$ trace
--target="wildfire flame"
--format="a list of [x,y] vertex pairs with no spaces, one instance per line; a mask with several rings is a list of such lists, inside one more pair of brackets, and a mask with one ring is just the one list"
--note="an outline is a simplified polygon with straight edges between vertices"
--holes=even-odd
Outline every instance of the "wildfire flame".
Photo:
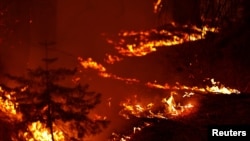
[[[215,78],[206,78],[209,79],[212,85],[213,86],[207,86],[204,88],[195,86],[189,87],[191,86],[181,85],[177,81],[175,86],[170,86],[167,83],[163,85],[155,83],[149,82],[148,81],[145,85],[152,88],[156,88],[170,90],[185,90],[194,92],[205,93],[212,93],[229,94],[236,93],[234,94],[239,94],[240,92],[239,90],[226,87],[218,81],[217,82],[213,79]],[[89,58],[86,60],[84,60],[80,57],[78,57],[78,59],[83,67],[86,69],[91,68],[89,69],[97,70],[99,75],[102,77],[107,78],[112,78],[118,80],[129,82],[141,82],[137,79],[133,78],[126,78],[122,77],[109,73],[107,73],[106,69],[103,65],[96,62],[91,58]]]
[[212,93],[217,93],[230,94],[234,93],[239,94],[240,92],[239,90],[226,87],[218,81],[216,81],[218,82],[214,81],[214,79],[210,79],[210,80],[212,84],[212,85],[211,87],[207,86],[206,89],[208,91]]
[[[204,26],[200,28],[196,26],[191,26],[185,25],[181,26],[177,25],[173,22],[171,24],[172,28],[174,28],[181,31],[175,31],[177,30],[172,31],[163,29],[162,30],[152,29],[148,31],[127,31],[121,32],[118,34],[119,38],[119,41],[115,41],[110,39],[107,39],[107,43],[113,44],[120,55],[124,56],[144,56],[148,54],[157,50],[156,48],[158,47],[171,46],[181,44],[185,42],[194,41],[204,39],[205,35],[209,32],[218,32],[219,30],[218,28],[212,27]],[[161,37],[165,37],[162,39],[154,39],[155,34],[156,35]],[[129,43],[125,41],[131,41],[133,42]],[[115,60],[118,61],[119,59]]]
[[[0,93],[2,96],[0,98],[0,111],[4,113],[4,115],[10,118],[11,118],[11,120],[21,120],[22,118],[22,117],[21,113],[17,112],[18,103],[15,102],[15,98],[13,98],[13,95],[16,93],[12,91],[13,92],[8,92],[5,90],[0,86]],[[7,119],[9,120],[10,119],[6,118]]]
[[97,70],[100,72],[105,72],[106,70],[106,68],[102,66],[103,65],[96,63],[98,62],[93,61],[92,58],[88,58],[88,59],[84,61],[81,57],[78,57],[78,59],[83,67],[86,69],[89,68]]
[[171,93],[171,94],[169,98],[168,99],[164,98],[162,100],[163,103],[165,103],[165,107],[166,107],[168,113],[172,115],[177,116],[181,114],[185,111],[188,110],[194,106],[190,103],[187,104],[183,106],[179,104],[177,105],[174,99],[173,95],[178,93],[172,92]]
[[[160,29],[162,30],[154,29],[147,31],[125,31],[118,34],[120,40],[116,41],[107,38],[107,42],[114,45],[120,56],[144,56],[152,52],[157,51],[157,47],[173,46],[187,42],[200,40],[204,38],[208,32],[219,32],[218,28],[213,28],[206,26],[201,27],[184,25],[180,26],[172,22],[171,25],[172,30]],[[169,97],[162,98],[161,101],[153,102],[140,102],[137,100],[127,99],[127,101],[121,102],[122,110],[118,113],[127,119],[129,119],[131,115],[138,118],[151,118],[166,119],[182,115],[187,111],[190,111],[195,105],[188,103],[183,105],[176,102],[175,97],[176,93],[175,90],[179,90],[192,91],[184,93],[183,98],[192,96],[195,92],[206,93],[211,93],[230,94],[234,93],[239,94],[239,90],[229,88],[218,82],[213,79],[209,79],[212,85],[202,88],[195,86],[191,87],[177,83],[174,87],[167,84],[163,85],[155,83],[147,82],[145,85],[152,88],[171,90]],[[52,141],[52,136],[48,127],[44,123],[37,121],[28,125],[27,132],[22,133],[22,136],[28,141]],[[18,104],[13,96],[16,92],[7,92],[0,87],[0,93],[5,96],[0,97],[0,111],[11,117],[14,117],[21,120],[22,115],[17,112]],[[121,77],[107,72],[107,69],[102,64],[98,63],[91,58],[85,60],[80,57],[77,58],[84,69],[91,69],[96,70],[101,77],[108,78],[129,82],[140,82],[138,79]],[[63,131],[55,125],[53,125],[53,136],[55,141],[64,141],[65,139]],[[124,59],[116,55],[106,54],[106,63],[113,64]],[[149,122],[142,126],[133,127],[133,134],[140,132],[143,128],[151,125]],[[154,12],[158,12],[162,2],[161,0],[157,0],[154,4]],[[94,117],[95,120],[105,120],[108,118],[95,114]],[[131,136],[123,136],[120,140],[121,141],[131,140]],[[80,80],[80,76],[72,80],[75,84]],[[153,38],[156,35],[164,38]],[[109,108],[111,105],[110,98],[108,102]],[[28,88],[25,87],[20,90],[24,91]]]
[[111,73],[109,73],[107,72],[105,67],[102,65],[92,60],[92,58],[88,58],[87,60],[84,60],[80,57],[78,57],[78,59],[81,65],[86,69],[91,69],[96,70],[98,71],[98,75],[105,78],[110,78],[123,81],[128,82],[126,83],[133,82],[139,82],[139,80],[134,78],[127,78],[118,76]]
[[[32,137],[29,136],[28,132],[25,132],[23,135],[27,141],[52,141],[52,137],[50,136],[52,136],[49,129],[47,128],[45,124],[44,124],[39,121],[31,123],[28,127],[28,131],[32,133]],[[54,129],[53,136],[54,140],[57,141],[64,141],[64,137],[63,132],[57,129]]]
[[[128,99],[127,100],[127,101],[121,103],[121,105],[123,108],[120,112],[119,114],[127,119],[129,119],[131,115],[136,117],[139,118],[152,118],[167,119],[171,117],[169,116],[175,116],[180,115],[186,111],[191,109],[194,106],[190,103],[186,104],[187,105],[176,104],[175,100],[173,95],[178,93],[172,92],[169,98],[162,98],[161,102],[157,102],[158,104],[160,103],[163,105],[157,106],[152,102],[143,105],[143,104],[139,102],[135,99],[134,100]],[[161,106],[166,107],[162,110],[160,112],[159,110]],[[154,112],[157,111],[159,112]]]
[[[120,103],[123,108],[120,112],[119,114],[129,120],[131,115],[132,116],[139,118],[149,118],[166,119],[182,115],[183,116],[188,114],[188,111],[193,110],[191,109],[195,106],[190,103],[183,105],[182,106],[179,102],[177,105],[173,96],[178,94],[175,92],[171,92],[171,95],[167,98],[162,98],[161,102],[157,102],[157,103],[162,105],[158,106],[154,106],[157,105],[152,102],[149,103],[144,105],[136,99],[137,97],[135,94],[134,99],[135,100],[129,99],[127,99],[127,101]],[[113,139],[112,137],[112,141],[127,141],[131,140],[134,134],[136,134],[141,131],[146,127],[151,126],[154,124],[150,122],[144,122],[144,124],[142,125],[134,126],[132,131],[127,135],[121,135],[116,133],[112,133]],[[161,110],[161,106],[164,107],[163,110],[162,108]],[[154,111],[159,111],[157,112]]]
[[177,81],[176,85],[177,84],[176,86],[169,86],[167,83],[164,85],[148,82],[147,81],[146,86],[153,88],[163,89],[170,90],[186,90],[196,92],[204,93],[208,93],[225,94],[230,94],[234,93],[236,94],[240,94],[240,91],[236,89],[231,89],[233,88],[226,87],[218,81],[216,83],[215,81],[212,77],[211,79],[209,79],[212,85],[213,86],[207,86],[204,88],[200,88],[196,86],[191,87],[184,85],[180,85]]
[[[0,94],[2,95],[0,98],[0,111],[4,113],[4,116],[10,117],[8,118],[4,118],[11,121],[14,120],[21,121],[22,119],[22,115],[21,113],[17,111],[18,105],[18,104],[15,99],[15,96],[13,96],[17,93],[13,91],[9,92],[5,90],[0,86]],[[28,126],[28,130],[31,134],[32,132],[32,137],[28,135],[28,131],[24,133],[20,132],[21,134],[20,135],[24,137],[26,141],[38,141],[36,140],[43,141],[51,141],[51,135],[48,128],[42,123],[39,121],[35,122],[34,122],[29,125]],[[58,130],[55,130],[53,133],[55,141],[64,141],[64,137],[62,132]],[[20,91],[24,91],[29,87],[27,86],[21,88]]]
[[[143,104],[137,100],[137,96],[135,96],[135,100],[127,99],[127,101],[121,103],[122,109],[119,114],[127,119],[129,119],[131,115],[132,116],[139,118],[151,118],[168,119],[168,118],[181,116],[188,115],[192,111],[195,106],[194,104],[189,102],[185,104],[176,103],[175,97],[174,96],[179,94],[173,90],[183,90],[185,91],[183,97],[182,95],[183,98],[190,97],[196,93],[198,92],[200,93],[231,94],[233,93],[238,94],[241,92],[239,90],[233,89],[226,87],[218,81],[216,81],[213,79],[207,78],[211,84],[211,86],[207,86],[204,88],[200,88],[196,86],[194,87],[190,87],[176,83],[176,86],[169,86],[168,84],[162,85],[154,83],[146,83],[146,85],[150,87],[162,89],[171,90],[170,95],[169,97],[162,98],[161,102],[151,102],[147,104]],[[129,135],[120,135],[120,139],[117,135],[112,139],[114,139],[118,138],[119,141],[123,140],[127,141],[131,139],[133,135],[142,130],[145,126],[135,126],[137,127],[133,127],[133,132]],[[160,109],[159,105],[158,107],[154,106],[158,104],[160,103],[164,106],[164,110],[158,110]],[[158,109],[157,112],[155,112],[156,110],[154,109]]]
[[[126,57],[137,57],[144,56],[150,53],[157,51],[157,47],[167,47],[184,43],[189,42],[205,39],[205,36],[210,32],[216,33],[219,32],[219,28],[211,27],[208,26],[198,27],[194,25],[178,25],[173,22],[170,25],[166,25],[168,29],[153,29],[145,31],[123,31],[118,34],[118,40],[108,38],[106,42],[114,46],[117,53],[116,55],[106,54],[106,58],[104,61],[109,64],[113,64],[122,60]],[[176,92],[182,91],[182,98],[188,98],[192,96],[197,93],[208,94],[208,93],[221,94],[239,94],[241,91],[227,87],[219,82],[209,78],[210,85],[207,85],[203,87],[183,85],[178,82],[174,85],[164,84],[160,84],[149,82],[142,84],[148,86],[146,87],[161,89],[170,91],[170,95],[164,97],[157,101],[148,101],[150,102],[142,101],[138,101],[136,96],[134,99],[127,99],[120,103],[121,109],[119,114],[129,120],[131,117],[142,118],[150,118],[163,119],[174,118],[180,116],[184,116],[190,113],[197,105],[193,101],[185,103],[183,101],[179,102],[176,98],[179,93]],[[124,81],[137,82],[141,82],[136,79],[126,78],[120,77],[110,73],[107,73],[106,69],[103,65],[96,62],[89,58],[86,61],[79,57],[78,59],[83,67],[83,68],[97,70],[100,77],[111,78]],[[136,126],[132,128],[132,133],[128,135],[121,135],[116,133],[112,133],[113,137],[112,141],[127,141],[132,139],[132,135],[137,133],[141,131],[147,124],[140,126]],[[162,6],[162,0],[157,0],[154,4],[154,12],[157,13]],[[112,106],[110,100],[108,100],[108,107]]]

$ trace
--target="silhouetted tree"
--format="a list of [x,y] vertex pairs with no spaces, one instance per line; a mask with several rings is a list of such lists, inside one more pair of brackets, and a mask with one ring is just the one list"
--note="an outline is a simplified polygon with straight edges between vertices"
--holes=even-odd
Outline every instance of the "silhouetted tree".
[[59,68],[51,69],[47,66],[56,60],[55,58],[46,58],[42,60],[46,63],[46,68],[40,67],[33,69],[28,69],[27,76],[23,77],[9,75],[5,75],[16,84],[14,87],[2,86],[6,89],[16,92],[15,97],[15,102],[18,103],[18,109],[16,109],[22,113],[22,120],[16,124],[16,131],[15,138],[19,140],[24,140],[27,138],[34,138],[32,131],[30,131],[28,127],[33,123],[38,122],[42,123],[48,129],[50,129],[51,141],[56,140],[56,134],[51,134],[59,131],[63,132],[64,140],[77,141],[82,140],[85,136],[99,133],[108,125],[108,121],[104,119],[93,119],[89,117],[90,111],[94,109],[97,104],[100,103],[101,94],[99,93],[88,91],[88,85],[81,85],[79,81],[73,81],[80,79],[77,76],[77,69],[73,69]]

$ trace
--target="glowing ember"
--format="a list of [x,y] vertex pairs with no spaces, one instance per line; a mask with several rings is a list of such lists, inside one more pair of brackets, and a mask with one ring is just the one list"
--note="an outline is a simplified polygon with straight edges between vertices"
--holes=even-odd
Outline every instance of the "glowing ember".
[[115,64],[113,63],[118,62],[122,60],[123,60],[123,59],[117,56],[113,56],[109,54],[106,54],[107,59],[105,59],[105,63],[106,62],[109,64]]
[[111,141],[127,141],[131,139],[132,138],[128,135],[120,135],[116,133],[112,133],[112,137]]
[[[32,133],[32,137],[30,137],[28,136],[28,132],[26,132],[24,133],[24,137],[25,137],[27,141],[52,141],[50,131],[48,128],[46,128],[45,124],[44,124],[39,121],[35,122],[32,123],[32,124],[28,126],[28,131]],[[64,136],[62,131],[57,130],[56,129],[53,133],[54,140],[57,141],[64,141]]]
[[139,80],[134,78],[126,78],[118,76],[113,74],[105,73],[99,73],[99,75],[105,78],[112,78],[118,80],[124,81],[128,83],[131,82],[139,82]]
[[159,8],[161,5],[161,0],[156,0],[158,1],[154,3],[154,13],[157,13],[158,12],[160,8]]
[[107,120],[107,117],[105,116],[97,115],[99,114],[94,114],[94,118],[92,119],[97,120]]
[[79,77],[74,77],[72,80],[73,83],[78,83],[79,82],[81,78]]
[[131,140],[133,135],[141,131],[146,127],[148,127],[152,125],[152,123],[145,122],[141,125],[136,127],[133,127],[133,129],[129,134],[125,135],[120,134],[112,132],[114,133],[112,133],[112,137],[111,141],[127,141]]

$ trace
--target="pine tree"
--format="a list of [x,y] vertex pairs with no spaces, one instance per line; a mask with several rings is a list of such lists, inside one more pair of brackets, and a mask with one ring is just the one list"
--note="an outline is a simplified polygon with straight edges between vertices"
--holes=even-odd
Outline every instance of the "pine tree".
[[100,103],[101,94],[96,92],[88,91],[88,85],[83,85],[78,81],[72,82],[72,78],[77,78],[77,69],[71,69],[61,68],[51,69],[47,66],[57,60],[54,58],[50,58],[46,57],[43,61],[46,63],[45,68],[41,67],[34,69],[28,69],[27,76],[23,77],[9,75],[5,75],[15,83],[15,87],[2,86],[8,90],[15,91],[15,102],[18,103],[18,110],[22,115],[22,121],[16,123],[15,127],[17,131],[15,135],[14,134],[15,140],[26,140],[30,138],[34,138],[34,141],[39,140],[34,133],[35,130],[41,130],[37,128],[48,128],[47,134],[49,134],[48,140],[53,141],[65,140],[74,141],[79,141],[88,135],[93,135],[101,132],[110,122],[105,119],[93,119],[89,117],[90,111],[94,109],[96,105]]

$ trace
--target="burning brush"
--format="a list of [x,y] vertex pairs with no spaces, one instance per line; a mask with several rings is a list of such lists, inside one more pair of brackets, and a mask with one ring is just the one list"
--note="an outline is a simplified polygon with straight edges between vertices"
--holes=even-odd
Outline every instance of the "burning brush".
[[122,108],[123,107],[119,114],[127,119],[129,119],[131,115],[132,116],[139,118],[153,118],[166,119],[170,118],[174,116],[185,115],[186,112],[191,110],[193,107],[194,106],[190,103],[183,105],[180,103],[176,103],[175,98],[174,100],[174,95],[177,95],[177,93],[173,91],[172,91],[169,97],[167,98],[162,98],[161,102],[160,102],[156,104],[154,102],[150,102],[146,104],[141,104],[143,103],[136,100],[137,99],[131,100],[132,99],[127,99],[127,101],[121,103]]

